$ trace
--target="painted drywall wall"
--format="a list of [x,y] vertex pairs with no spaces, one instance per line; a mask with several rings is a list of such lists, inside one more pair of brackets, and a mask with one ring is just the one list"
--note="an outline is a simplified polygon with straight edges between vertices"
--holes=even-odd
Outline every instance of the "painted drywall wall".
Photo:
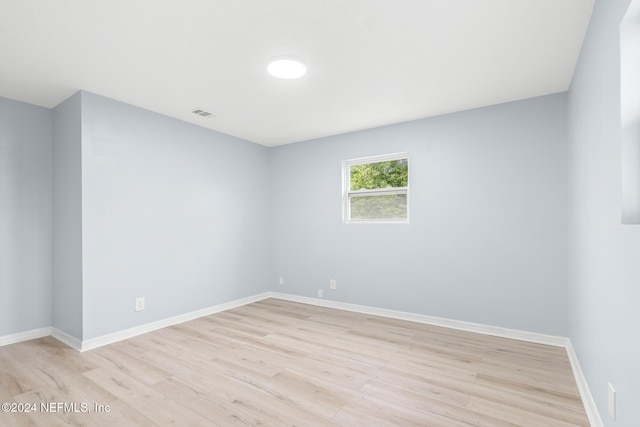
[[81,149],[81,96],[77,93],[53,109],[53,301],[53,326],[76,339],[82,340],[82,248]]
[[[640,225],[621,225],[621,187],[620,46],[620,24],[629,4],[629,0],[597,0],[593,15],[568,96],[569,184],[569,324],[570,336],[600,413],[606,425],[631,427],[640,425],[637,404],[640,400],[640,342],[637,337],[640,323]],[[612,383],[617,392],[617,421],[610,420],[607,414],[607,382]]]
[[[268,148],[264,147],[86,92],[82,92],[82,124],[83,290],[84,324],[83,338],[87,339],[267,291],[269,271],[270,197]],[[146,309],[138,313],[134,310],[136,297],[145,297]]]
[[[549,96],[274,148],[271,153],[274,240],[272,289],[304,296],[317,296],[317,289],[322,288],[327,299],[557,335],[567,335],[567,293],[566,282],[567,238],[565,94]],[[341,166],[342,160],[407,151],[410,157],[410,225],[342,224]],[[337,280],[337,290],[329,290],[329,279]],[[279,276],[284,277],[284,285],[277,285]]]
[[52,259],[52,222],[51,217],[52,190],[51,186],[52,174],[51,158],[52,144],[52,115],[49,109],[7,99],[0,97],[0,336],[13,334],[50,326],[52,321]]

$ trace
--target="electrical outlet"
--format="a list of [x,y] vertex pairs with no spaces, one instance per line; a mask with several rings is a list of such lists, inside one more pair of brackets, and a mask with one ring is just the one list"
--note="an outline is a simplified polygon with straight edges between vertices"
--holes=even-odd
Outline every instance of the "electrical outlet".
[[616,416],[616,392],[611,383],[608,383],[608,407],[609,417],[613,420],[615,420]]
[[336,288],[336,281],[335,279],[331,279],[330,282],[330,289],[335,290]]
[[284,277],[280,276],[279,279],[279,285],[284,285]]
[[318,289],[317,294],[319,298],[323,298],[323,289]]
[[135,311],[141,311],[145,309],[145,298],[143,297],[138,297],[140,298],[136,298]]

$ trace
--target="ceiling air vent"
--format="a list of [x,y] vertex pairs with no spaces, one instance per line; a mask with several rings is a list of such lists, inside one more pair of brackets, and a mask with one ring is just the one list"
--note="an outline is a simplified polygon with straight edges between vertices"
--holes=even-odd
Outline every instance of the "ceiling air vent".
[[202,108],[194,108],[191,112],[196,115],[206,118],[212,118],[216,116],[213,113]]

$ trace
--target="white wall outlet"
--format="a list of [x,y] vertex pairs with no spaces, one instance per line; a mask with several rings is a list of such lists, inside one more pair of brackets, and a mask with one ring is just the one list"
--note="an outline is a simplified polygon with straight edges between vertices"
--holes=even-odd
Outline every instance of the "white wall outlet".
[[317,294],[319,298],[323,298],[323,289],[318,289]]
[[611,383],[608,383],[608,409],[609,417],[613,420],[615,420],[616,416],[616,392]]
[[335,290],[336,288],[336,281],[335,279],[331,279],[330,282],[330,289]]
[[136,298],[135,311],[141,311],[145,309],[145,298],[143,297],[138,297],[140,298]]
[[284,285],[284,277],[280,276],[279,279],[279,285]]

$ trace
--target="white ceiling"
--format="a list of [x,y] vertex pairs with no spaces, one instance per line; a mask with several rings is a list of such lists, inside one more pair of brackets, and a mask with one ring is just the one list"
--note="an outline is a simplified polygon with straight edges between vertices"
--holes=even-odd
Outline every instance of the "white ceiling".
[[[277,145],[563,91],[569,86],[595,0],[143,0],[0,0],[0,96],[48,107],[56,106],[80,88],[267,146]],[[299,80],[279,80],[266,73],[268,59],[278,56],[295,56],[306,62],[308,74]],[[217,116],[211,120],[190,113],[195,106],[211,109]]]

